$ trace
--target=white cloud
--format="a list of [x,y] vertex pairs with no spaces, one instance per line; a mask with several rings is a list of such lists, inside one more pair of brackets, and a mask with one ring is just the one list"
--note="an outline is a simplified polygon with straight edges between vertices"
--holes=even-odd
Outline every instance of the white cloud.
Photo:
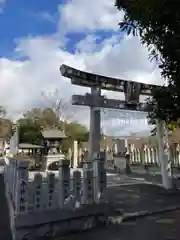
[[[96,40],[100,36],[92,32],[83,40],[77,44],[75,54],[69,52],[66,48],[66,40],[61,32],[52,36],[40,37],[34,37],[25,38],[19,41],[15,50],[15,57],[21,60],[13,60],[2,58],[0,60],[0,77],[1,81],[0,96],[1,103],[6,106],[11,114],[18,114],[30,107],[39,106],[43,100],[41,96],[41,91],[52,91],[57,88],[61,91],[61,98],[70,99],[73,93],[81,94],[88,91],[88,89],[71,85],[70,80],[62,77],[59,71],[59,66],[63,63],[80,69],[105,75],[111,76],[143,82],[159,84],[163,82],[162,81],[158,70],[153,68],[153,64],[149,63],[147,50],[142,46],[138,38],[128,37],[124,37],[115,35],[105,40],[96,47]],[[105,30],[116,29],[117,20],[122,17],[122,13],[117,12],[113,6],[113,2],[108,0],[91,1],[79,0],[74,0],[60,9],[61,15],[61,23],[64,23],[64,29],[70,31],[98,30],[98,29]],[[147,124],[140,124],[136,122],[125,126],[121,122],[119,126],[124,126],[124,130],[120,133],[130,133],[134,128],[136,132],[148,130]],[[82,108],[77,109],[74,118],[88,125],[89,119],[89,113],[88,108]],[[118,93],[109,93],[105,92],[106,95],[117,98],[122,98],[122,94]],[[113,125],[109,119],[107,132],[111,132]]]
[[114,6],[115,2],[114,0],[93,0],[89,1],[85,0],[73,0],[62,6],[61,4],[59,8],[60,17],[60,21],[59,26],[60,30],[65,29],[63,30],[67,32],[88,31],[92,31],[101,29],[106,30],[118,30],[118,22],[122,20],[123,13],[118,11]]
[[[112,38],[104,40],[101,45],[101,51],[94,52],[87,54],[87,52],[82,53],[87,70],[88,69],[97,73],[107,75],[124,79],[157,84],[162,84],[162,80],[160,76],[158,68],[154,68],[154,64],[149,61],[148,56],[148,50],[141,45],[138,37],[126,37],[122,40],[120,37],[114,36]],[[87,41],[87,45],[89,46],[91,42]],[[85,42],[82,47],[85,48]],[[94,45],[94,42],[91,43]]]
[[98,47],[97,43],[96,42],[98,39],[98,37],[94,35],[88,35],[87,37],[80,41],[76,44],[76,50],[77,54],[78,52],[82,54],[85,53],[85,54],[90,53],[97,51]]

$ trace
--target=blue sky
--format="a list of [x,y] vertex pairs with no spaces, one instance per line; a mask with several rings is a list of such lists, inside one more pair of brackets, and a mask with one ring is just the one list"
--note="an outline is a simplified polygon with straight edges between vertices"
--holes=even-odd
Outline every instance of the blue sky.
[[[45,35],[54,33],[56,30],[56,21],[58,18],[57,5],[64,1],[55,0],[51,1],[47,0],[40,1],[34,0],[29,1],[19,0],[13,1],[15,0],[8,0],[3,9],[4,13],[0,14],[0,26],[1,30],[0,35],[1,42],[0,53],[1,56],[5,55],[12,51],[15,45],[15,40],[23,37],[28,36]],[[54,22],[47,18],[47,21],[43,15],[48,14],[53,18]]]
[[[56,33],[57,29],[57,24],[58,20],[61,16],[58,10],[70,1],[66,0],[52,0],[54,1],[46,0],[41,1],[33,0],[29,1],[21,0],[7,0],[3,8],[3,12],[0,16],[0,30],[1,28],[0,37],[0,43],[1,41],[0,50],[0,56],[6,56],[10,57],[12,52],[16,45],[17,40],[21,39],[25,37],[45,36],[50,35]],[[76,51],[74,47],[76,43],[83,39],[88,34],[85,32],[68,32],[66,36],[69,40],[66,46],[68,51],[72,52]],[[104,39],[109,38],[115,33],[110,30],[97,30],[93,33],[98,35],[97,44],[101,43]]]
[[[41,95],[42,91],[51,92],[59,88],[60,97],[68,101],[73,93],[84,94],[88,89],[72,86],[69,80],[62,77],[59,71],[59,66],[64,63],[76,68],[100,74],[149,83],[161,83],[159,72],[148,60],[148,50],[142,46],[138,38],[128,37],[120,32],[117,23],[123,19],[123,12],[119,12],[114,6],[114,0],[70,0],[44,0],[40,1],[36,0],[4,0],[4,4],[1,4],[2,0],[0,0],[0,7],[1,11],[0,16],[0,79],[1,83],[0,94],[0,101],[8,110],[10,116],[14,118],[29,108],[46,105]],[[115,120],[124,118],[124,113],[119,111],[114,114],[109,114],[106,125],[111,133],[122,134],[128,135],[132,132],[141,132],[148,131],[147,125],[134,120],[134,116],[128,118],[132,118],[131,124]],[[89,109],[80,108],[74,119],[88,125],[89,120]],[[105,94],[111,98],[121,98],[122,94],[110,92]],[[119,126],[119,131],[116,130],[116,125]]]

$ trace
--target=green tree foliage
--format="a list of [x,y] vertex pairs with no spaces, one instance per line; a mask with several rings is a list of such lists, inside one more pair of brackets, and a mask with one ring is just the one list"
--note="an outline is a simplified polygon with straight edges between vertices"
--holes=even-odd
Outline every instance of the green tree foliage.
[[19,130],[19,141],[22,143],[28,143],[40,145],[41,143],[42,138],[41,133],[41,129],[40,125],[39,125],[31,119],[25,118],[23,118],[18,120]]
[[68,124],[66,122],[65,130],[66,128],[66,134],[68,137],[67,139],[63,141],[62,146],[62,150],[65,152],[67,152],[70,147],[72,147],[73,141],[75,140],[79,142],[77,143],[80,143],[88,141],[89,136],[89,132],[88,132],[86,127],[80,124],[76,123],[72,123]]
[[88,136],[89,134],[86,127],[80,124],[76,123],[69,123],[71,124],[67,124],[67,130],[66,134],[72,138],[73,140],[77,140],[79,142],[83,142],[88,140]]
[[88,136],[89,134],[85,126],[82,125],[77,123],[69,123],[60,121],[52,109],[48,108],[45,109],[35,108],[23,114],[24,117],[18,121],[19,126],[20,138],[20,142],[27,143],[37,144],[41,144],[42,136],[41,137],[41,132],[43,128],[56,128],[61,130],[65,129],[65,134],[67,135],[67,139],[63,140],[62,147],[65,152],[67,151],[69,147],[72,147],[73,140],[77,140],[79,143],[88,140]]
[[34,108],[30,110],[23,114],[23,118],[18,121],[19,126],[20,142],[26,143],[39,144],[41,143],[42,135],[41,137],[41,132],[43,128],[48,128],[57,127],[58,123],[59,125],[58,119],[54,113],[52,109],[48,108],[44,109],[38,108]]
[[53,126],[58,128],[60,123],[58,118],[54,112],[51,108],[47,108],[43,109],[39,108],[34,108],[29,111],[25,113],[23,115],[25,119],[28,119],[35,123],[39,126],[48,128]]
[[[172,122],[168,124],[167,123],[167,128],[169,132],[175,132],[179,127],[180,129],[180,121],[179,120],[176,122]],[[156,135],[156,125],[151,131],[151,135],[154,136]]]
[[163,88],[153,91],[153,98],[148,100],[149,106],[150,118],[159,118],[164,120],[168,123],[175,122],[180,118],[180,51],[180,10],[179,5],[180,1],[160,0],[116,0],[116,6],[119,10],[123,10],[125,14],[124,16],[124,20],[119,24],[122,31],[126,31],[128,34],[139,35],[142,43],[148,47],[151,59],[156,59],[157,62],[161,71],[161,74],[164,79],[168,79],[169,83],[168,87],[163,89]]
[[6,117],[6,109],[2,106],[0,106],[0,137],[3,138],[7,139],[11,136],[12,130],[12,121]]

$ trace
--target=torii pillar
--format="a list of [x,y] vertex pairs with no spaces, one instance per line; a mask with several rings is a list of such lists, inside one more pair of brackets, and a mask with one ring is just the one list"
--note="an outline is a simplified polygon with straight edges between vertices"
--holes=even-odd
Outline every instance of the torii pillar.
[[[89,142],[89,160],[91,161],[94,157],[94,156],[100,152],[101,133],[101,112],[100,108],[94,107],[95,106],[90,106],[90,125]],[[98,99],[101,95],[101,89],[96,87],[91,87],[91,95],[93,96],[93,100],[95,105],[98,100]]]

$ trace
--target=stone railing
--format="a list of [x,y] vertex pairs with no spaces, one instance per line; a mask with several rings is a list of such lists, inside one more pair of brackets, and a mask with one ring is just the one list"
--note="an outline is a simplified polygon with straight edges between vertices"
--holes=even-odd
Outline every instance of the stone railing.
[[104,159],[98,158],[90,165],[85,163],[82,173],[79,171],[74,171],[72,178],[70,175],[69,160],[60,160],[59,174],[57,179],[53,173],[47,173],[47,176],[44,180],[40,173],[35,174],[33,181],[29,179],[28,165],[28,161],[11,158],[8,165],[5,166],[4,178],[6,187],[6,196],[8,201],[13,239],[25,239],[25,237],[35,239],[39,236],[50,236],[48,237],[58,236],[67,231],[83,229],[89,222],[93,218],[93,222],[95,216],[104,216],[107,211],[106,192],[106,173],[104,169]]
[[[159,165],[158,153],[158,149],[156,148],[152,148],[140,149],[135,148],[131,151],[130,155],[131,157],[131,163],[134,164],[144,164],[142,165],[148,164],[152,165],[154,164]],[[180,153],[179,149],[173,148],[175,147],[170,147],[170,158],[174,167],[180,167]]]
[[134,149],[130,152],[130,159],[132,164],[144,164],[142,165],[151,164],[159,164],[158,157],[158,153],[157,148],[153,148],[139,149],[136,148]]

